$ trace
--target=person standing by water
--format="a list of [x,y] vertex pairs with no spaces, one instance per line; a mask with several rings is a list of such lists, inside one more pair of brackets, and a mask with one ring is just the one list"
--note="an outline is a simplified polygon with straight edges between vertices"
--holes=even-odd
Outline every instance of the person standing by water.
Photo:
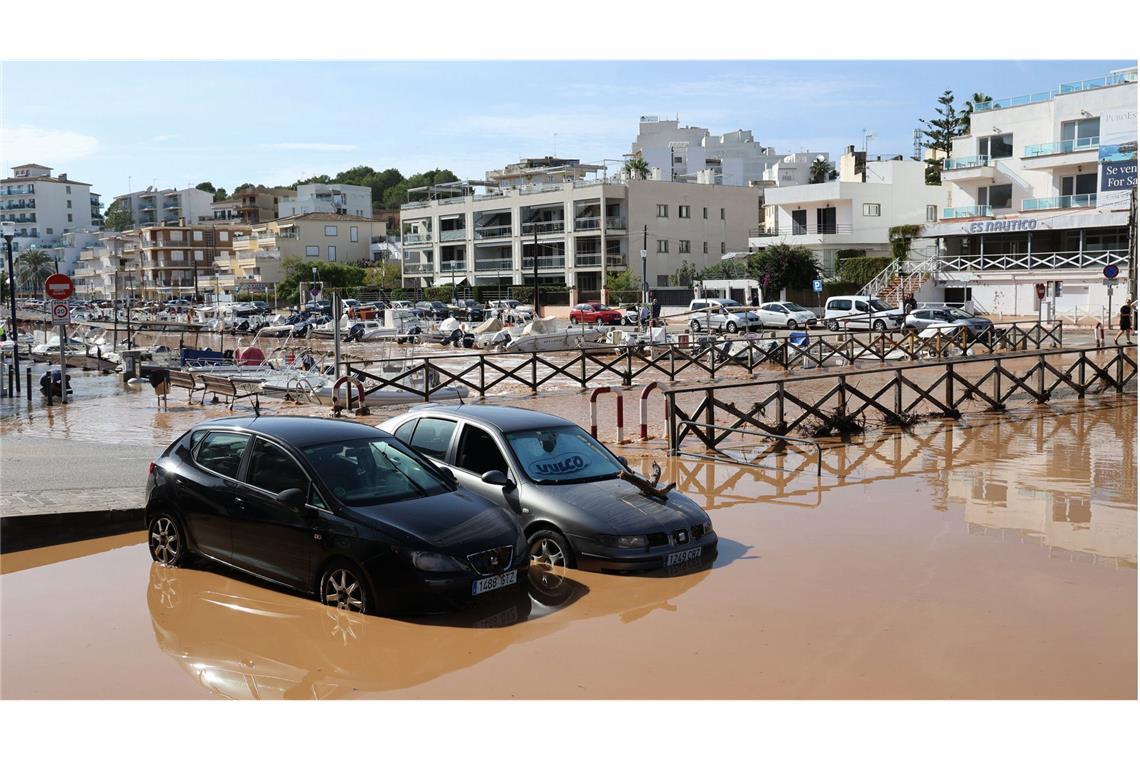
[[651,326],[654,327],[660,325],[661,305],[655,292],[651,294],[652,301],[651,302]]
[[1131,334],[1133,327],[1133,321],[1135,308],[1133,304],[1127,302],[1121,306],[1119,314],[1119,331],[1113,343],[1118,345],[1122,335],[1125,336],[1125,345],[1131,345],[1132,341]]
[[913,295],[908,293],[903,302],[904,312],[908,314],[912,311],[917,308],[917,302]]

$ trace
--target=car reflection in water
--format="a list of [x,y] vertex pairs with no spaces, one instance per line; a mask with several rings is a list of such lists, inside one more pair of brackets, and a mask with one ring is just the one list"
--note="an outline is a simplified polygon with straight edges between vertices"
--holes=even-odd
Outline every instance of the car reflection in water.
[[[234,699],[332,699],[358,697],[417,686],[497,655],[511,646],[555,633],[575,620],[613,615],[626,624],[655,612],[675,610],[673,601],[705,578],[712,563],[706,562],[662,578],[601,578],[599,582],[616,584],[604,593],[593,593],[563,568],[531,567],[519,591],[455,613],[409,619],[378,618],[340,610],[217,573],[152,564],[146,599],[158,647],[182,666],[192,678],[216,696]],[[491,629],[477,635],[472,629]]]

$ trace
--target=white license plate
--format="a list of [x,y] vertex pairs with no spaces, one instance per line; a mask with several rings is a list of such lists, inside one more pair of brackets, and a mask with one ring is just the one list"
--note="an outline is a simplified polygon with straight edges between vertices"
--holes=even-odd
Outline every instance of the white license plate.
[[695,547],[689,549],[667,555],[666,559],[665,566],[669,567],[700,557],[703,547]]
[[473,581],[472,586],[472,595],[478,595],[485,592],[491,591],[514,584],[517,579],[517,570],[498,575]]

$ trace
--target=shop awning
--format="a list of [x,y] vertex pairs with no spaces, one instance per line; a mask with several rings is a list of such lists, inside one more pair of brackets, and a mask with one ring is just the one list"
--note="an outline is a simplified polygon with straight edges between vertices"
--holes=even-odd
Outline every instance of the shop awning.
[[453,283],[457,286],[464,284],[466,280],[466,277],[457,275],[454,279],[449,275],[444,277],[439,278],[433,282],[433,287],[440,287],[451,286]]

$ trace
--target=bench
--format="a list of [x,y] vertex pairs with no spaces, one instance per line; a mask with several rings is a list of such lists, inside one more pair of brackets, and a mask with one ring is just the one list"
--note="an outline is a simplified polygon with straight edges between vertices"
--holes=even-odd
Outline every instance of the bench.
[[[177,388],[183,388],[188,390],[188,399],[189,403],[193,404],[193,393],[197,391],[205,391],[205,386],[200,380],[200,376],[190,372],[171,370],[169,372],[169,381],[171,386]],[[204,403],[204,393],[203,395],[202,403]]]
[[246,398],[253,398],[253,405],[255,414],[259,414],[259,403],[260,387],[253,383],[234,382],[234,380],[228,377],[207,374],[200,377],[203,383],[203,404],[205,392],[211,392],[215,398],[219,395],[228,398],[228,407],[232,412],[235,401]]

